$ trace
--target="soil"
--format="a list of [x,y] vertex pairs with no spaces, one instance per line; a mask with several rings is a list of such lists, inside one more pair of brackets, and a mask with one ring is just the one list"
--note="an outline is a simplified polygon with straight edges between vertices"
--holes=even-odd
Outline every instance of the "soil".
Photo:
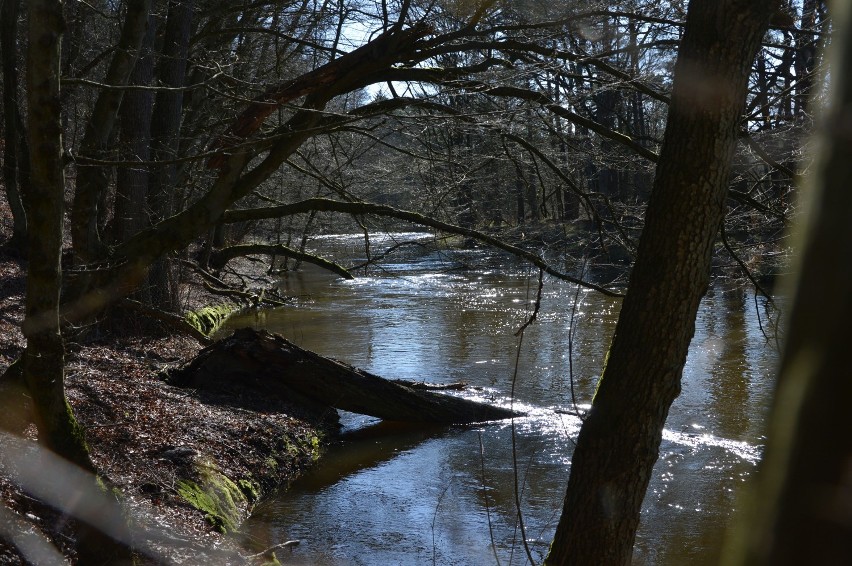
[[[125,331],[90,336],[84,342],[67,344],[66,393],[78,421],[84,428],[91,455],[104,483],[119,493],[128,513],[137,523],[133,533],[135,543],[143,542],[155,550],[157,558],[145,557],[141,563],[242,564],[267,560],[271,554],[250,556],[233,534],[223,534],[221,522],[189,504],[179,492],[181,480],[198,475],[198,464],[216,470],[244,489],[245,501],[237,504],[237,523],[246,516],[253,502],[296,477],[318,457],[316,429],[289,415],[286,404],[245,395],[237,405],[223,396],[173,387],[162,380],[164,370],[194,356],[202,347],[194,339],[167,333]],[[74,562],[76,529],[66,516],[36,499],[13,480],[14,464],[0,460],[0,564],[25,564],[19,549],[8,539],[12,536],[36,534],[60,550],[65,557]],[[0,375],[21,355],[26,344],[20,330],[25,294],[25,274],[23,263],[0,252]],[[34,446],[38,438],[32,424],[23,432],[27,444]],[[11,437],[0,437],[0,451],[9,453]],[[155,526],[160,535],[146,535],[143,525]]]

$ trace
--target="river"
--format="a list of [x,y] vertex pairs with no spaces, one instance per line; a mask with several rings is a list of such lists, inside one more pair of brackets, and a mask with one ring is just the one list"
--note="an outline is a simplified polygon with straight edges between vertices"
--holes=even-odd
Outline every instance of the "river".
[[[426,246],[432,237],[424,232],[372,237],[372,249],[379,251],[401,241],[416,242],[348,282],[310,266],[283,279],[282,291],[295,297],[293,305],[237,317],[229,325],[263,327],[286,336],[302,347],[339,359],[385,377],[444,383],[463,381],[471,386],[466,394],[519,408],[529,415],[509,423],[447,428],[392,425],[359,415],[344,415],[344,434],[313,469],[277,497],[260,506],[245,526],[246,545],[257,550],[294,538],[300,546],[276,553],[282,563],[331,565],[366,564],[527,564],[518,506],[527,544],[535,563],[541,563],[556,527],[568,476],[573,442],[581,423],[573,411],[572,397],[581,408],[589,405],[618,314],[619,301],[552,278],[545,278],[539,315],[520,338],[514,334],[532,314],[539,273],[490,250],[448,251]],[[735,504],[735,492],[754,470],[761,452],[763,422],[769,404],[777,355],[774,342],[764,336],[768,307],[745,290],[716,282],[702,303],[684,376],[682,393],[671,409],[658,462],[645,501],[634,556],[634,565],[716,565],[723,535]],[[311,241],[313,249],[356,257],[364,251],[356,236],[324,236]]]

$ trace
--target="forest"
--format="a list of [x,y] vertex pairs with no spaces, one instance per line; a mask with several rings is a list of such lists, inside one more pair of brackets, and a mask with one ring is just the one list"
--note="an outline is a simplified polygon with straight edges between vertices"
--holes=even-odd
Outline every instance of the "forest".
[[[753,298],[765,342],[777,350],[757,469],[723,522],[733,524],[712,551],[728,564],[839,564],[851,559],[852,503],[848,464],[852,449],[843,413],[852,401],[844,324],[852,314],[848,177],[852,166],[850,6],[824,0],[648,0],[547,2],[538,0],[0,0],[0,162],[0,558],[11,563],[64,564],[279,563],[298,540],[248,548],[232,535],[276,491],[318,464],[335,436],[337,408],[382,418],[455,424],[510,419],[515,454],[515,419],[524,411],[445,390],[465,385],[374,381],[369,373],[294,347],[284,338],[232,322],[302,307],[284,282],[315,272],[342,281],[371,281],[409,253],[458,258],[452,270],[464,273],[483,250],[528,275],[527,309],[516,329],[519,357],[525,333],[547,323],[547,285],[569,285],[574,296],[555,307],[572,317],[562,345],[572,363],[574,320],[581,294],[614,302],[616,314],[589,397],[578,403],[573,384],[561,403],[577,420],[557,513],[539,549],[524,530],[520,462],[514,461],[514,522],[521,533],[515,560],[535,564],[641,564],[634,551],[672,407],[682,390],[702,302],[720,280]],[[316,245],[342,235],[355,239],[357,252]],[[503,563],[493,532],[480,563]],[[424,332],[415,338],[425,347],[439,339]],[[485,325],[474,330],[483,337],[498,331]],[[438,370],[421,366],[422,382]]]

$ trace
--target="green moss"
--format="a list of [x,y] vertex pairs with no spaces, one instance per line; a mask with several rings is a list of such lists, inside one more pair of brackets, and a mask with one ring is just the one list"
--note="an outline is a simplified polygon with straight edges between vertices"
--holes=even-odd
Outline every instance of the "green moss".
[[294,458],[298,457],[302,453],[302,449],[301,445],[297,439],[293,441],[289,436],[285,435],[283,437],[283,441],[285,445],[285,449],[289,457]]
[[260,486],[255,482],[249,479],[244,478],[238,480],[236,483],[246,498],[250,503],[254,503],[260,498]]
[[596,384],[594,392],[592,399],[593,404],[596,397],[606,370],[607,365],[609,360],[610,350],[607,350],[604,360],[600,375]]
[[[35,397],[36,406],[46,418],[44,419],[47,436],[49,438],[48,443],[56,453],[80,467],[90,471],[94,469],[90,457],[89,449],[83,428],[76,419],[67,398],[63,398],[64,410],[55,410],[49,405],[45,404],[44,400]],[[39,425],[40,430],[43,425]]]
[[242,519],[248,504],[247,498],[239,486],[220,472],[214,464],[208,462],[197,465],[198,481],[184,479],[177,482],[177,490],[180,496],[191,505],[204,513],[206,518],[215,529],[223,533],[236,530]]
[[225,304],[218,304],[207,306],[195,311],[191,311],[185,314],[185,318],[188,323],[209,337],[214,334],[237,308],[231,305]]
[[322,453],[323,437],[321,433],[315,432],[311,432],[306,436],[297,436],[292,439],[288,436],[284,436],[283,441],[288,455],[293,459],[302,455],[307,455],[314,461],[318,460]]
[[310,453],[312,460],[316,461],[320,458],[321,454],[322,440],[323,440],[320,434],[312,434],[309,439],[310,447]]

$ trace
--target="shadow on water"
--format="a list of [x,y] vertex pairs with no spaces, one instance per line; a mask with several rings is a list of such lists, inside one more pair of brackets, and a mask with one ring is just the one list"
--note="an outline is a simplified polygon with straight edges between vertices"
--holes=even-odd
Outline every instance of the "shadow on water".
[[430,425],[421,423],[379,422],[343,432],[337,440],[332,443],[314,468],[291,484],[288,490],[301,493],[318,492],[362,470],[373,468],[413,448],[427,440],[453,434],[453,429],[447,426]]

